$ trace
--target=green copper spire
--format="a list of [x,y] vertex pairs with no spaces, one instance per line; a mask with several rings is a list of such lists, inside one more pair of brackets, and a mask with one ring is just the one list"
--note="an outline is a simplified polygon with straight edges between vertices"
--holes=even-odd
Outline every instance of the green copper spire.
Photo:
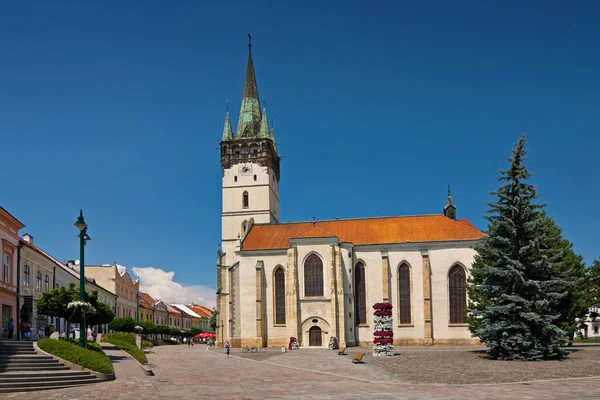
[[238,122],[237,133],[237,138],[252,137],[259,134],[261,119],[261,115],[259,98],[251,51],[251,41],[249,44],[249,52],[246,73],[242,95],[242,100]]
[[223,130],[222,141],[228,141],[233,139],[233,137],[230,118],[229,111],[229,107],[227,104],[227,107],[225,121]]
[[266,110],[266,108],[263,108],[262,118],[260,127],[260,131],[258,137],[261,138],[271,138],[268,124],[268,120]]

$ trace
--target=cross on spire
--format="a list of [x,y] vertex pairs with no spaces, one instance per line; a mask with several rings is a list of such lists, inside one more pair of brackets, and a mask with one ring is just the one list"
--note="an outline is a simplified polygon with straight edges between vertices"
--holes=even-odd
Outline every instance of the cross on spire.
[[315,225],[316,221],[315,222],[316,218],[314,215],[310,218],[312,218],[312,222],[314,226]]

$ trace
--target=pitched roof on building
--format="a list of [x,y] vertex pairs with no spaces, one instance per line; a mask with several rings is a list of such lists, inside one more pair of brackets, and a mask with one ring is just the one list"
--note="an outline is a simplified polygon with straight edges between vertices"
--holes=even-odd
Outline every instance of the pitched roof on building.
[[403,243],[410,242],[418,243],[427,242],[476,240],[481,238],[485,235],[466,220],[454,220],[443,215],[419,215],[417,216],[403,216],[337,220],[273,224],[254,224],[244,240],[242,246],[242,250],[255,250],[286,249],[290,247],[289,240],[295,238],[320,237],[328,237],[335,236],[342,242],[349,242],[357,245]]
[[186,306],[182,304],[173,304],[172,306],[182,311],[188,315],[188,316],[196,318],[200,318],[202,317]]
[[180,313],[180,311],[172,306],[168,304],[165,303],[167,307],[169,313],[181,314]]
[[0,206],[0,214],[4,215],[5,217],[6,218],[10,220],[10,222],[19,227],[18,228],[18,229],[22,229],[25,225],[21,222],[15,217],[7,211],[7,210]]
[[154,305],[157,301],[148,294],[143,292],[139,292],[140,303],[139,301],[140,307],[141,307],[149,309],[152,309]]
[[207,308],[206,307],[195,304],[191,304],[187,306],[203,318],[210,318],[212,314],[212,311]]

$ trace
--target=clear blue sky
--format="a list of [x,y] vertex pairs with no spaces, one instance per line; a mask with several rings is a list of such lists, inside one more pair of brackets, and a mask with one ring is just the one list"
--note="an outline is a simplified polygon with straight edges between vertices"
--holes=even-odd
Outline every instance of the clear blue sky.
[[86,263],[117,263],[130,267],[153,267],[176,272],[175,280],[187,284],[215,286],[215,252],[220,239],[221,179],[218,148],[226,103],[229,99],[236,123],[247,55],[247,32],[251,32],[260,97],[274,121],[282,161],[280,190],[281,214],[283,221],[373,216],[440,213],[445,202],[447,185],[451,183],[459,214],[484,230],[485,203],[521,132],[528,132],[528,165],[549,211],[588,263],[598,256],[600,113],[600,2],[585,2],[391,2],[204,2],[114,1],[102,5],[19,1],[3,3],[0,13],[0,121],[3,179],[0,204],[22,221],[37,244],[60,259],[78,259],[78,240],[72,223],[82,207],[93,240],[88,244]]

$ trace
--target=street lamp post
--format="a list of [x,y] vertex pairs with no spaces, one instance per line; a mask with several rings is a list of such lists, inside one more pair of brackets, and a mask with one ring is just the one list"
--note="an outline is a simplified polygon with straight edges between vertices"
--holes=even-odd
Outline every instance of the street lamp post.
[[[87,240],[91,240],[87,233],[87,225],[84,220],[82,210],[80,210],[80,214],[73,226],[78,228],[80,232],[78,236],[80,239],[80,261],[79,265],[80,281],[80,291],[79,295],[80,301],[85,302],[86,293],[85,290],[84,250],[85,245]],[[85,309],[82,313],[82,317],[80,326],[79,347],[86,348],[86,330]]]
[[136,293],[136,326],[139,326],[139,300],[140,298],[139,293],[139,289]]

